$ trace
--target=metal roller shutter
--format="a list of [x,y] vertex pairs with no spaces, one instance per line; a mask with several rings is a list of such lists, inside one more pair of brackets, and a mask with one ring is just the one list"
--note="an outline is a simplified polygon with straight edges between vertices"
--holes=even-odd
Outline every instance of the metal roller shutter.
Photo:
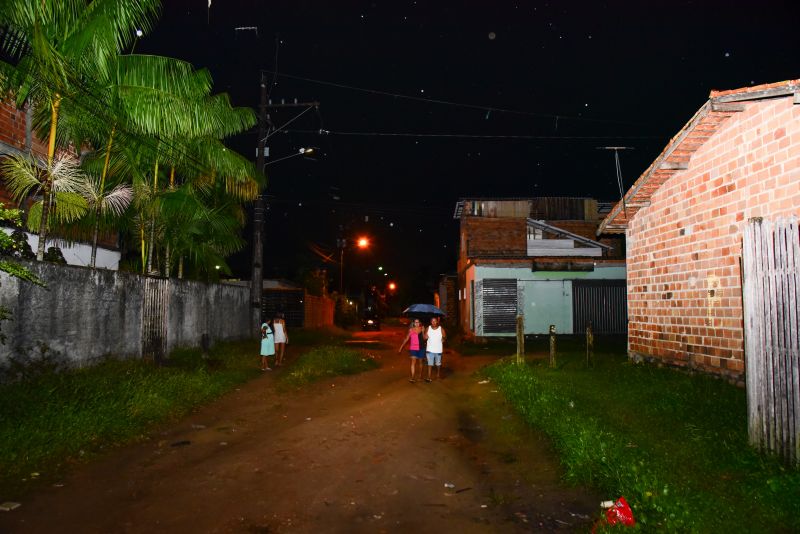
[[514,333],[517,313],[517,279],[484,279],[482,295],[483,333]]
[[587,325],[591,322],[594,334],[623,334],[627,332],[627,297],[625,280],[573,280],[573,323],[574,333],[581,333],[585,332]]

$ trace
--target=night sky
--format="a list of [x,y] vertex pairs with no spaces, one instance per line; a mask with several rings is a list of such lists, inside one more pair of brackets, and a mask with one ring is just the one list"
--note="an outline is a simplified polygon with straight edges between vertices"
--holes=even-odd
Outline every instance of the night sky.
[[[347,249],[345,258],[348,286],[356,288],[381,265],[412,296],[422,295],[438,273],[455,271],[458,223],[451,218],[457,199],[467,196],[587,196],[610,201],[619,199],[612,153],[596,148],[609,145],[633,147],[621,155],[624,184],[628,188],[705,100],[711,89],[727,89],[800,77],[797,37],[799,2],[434,2],[394,1],[354,2],[235,0],[206,0],[164,0],[163,16],[155,30],[136,45],[136,51],[182,58],[211,71],[218,92],[229,92],[235,105],[258,107],[260,70],[267,70],[272,101],[320,101],[319,113],[310,110],[269,139],[270,161],[296,153],[300,147],[316,147],[317,158],[293,157],[267,167],[270,208],[266,223],[265,277],[297,278],[302,271],[322,264],[314,250],[334,252],[340,224],[347,238],[369,233],[374,243],[368,252]],[[230,146],[255,159],[256,131],[229,141]],[[236,276],[249,279],[250,248],[230,260]],[[273,123],[282,126],[305,108],[272,111]],[[328,264],[334,288],[338,285],[337,263]]]

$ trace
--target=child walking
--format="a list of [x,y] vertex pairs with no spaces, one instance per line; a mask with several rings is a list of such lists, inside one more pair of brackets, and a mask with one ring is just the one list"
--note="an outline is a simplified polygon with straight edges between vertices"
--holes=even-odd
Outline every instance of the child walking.
[[274,334],[274,341],[276,348],[276,360],[275,365],[280,367],[283,363],[284,353],[286,344],[289,342],[284,316],[282,312],[277,314],[275,319],[273,320]]
[[275,355],[275,351],[274,334],[269,324],[269,320],[261,325],[261,345],[260,349],[261,359],[261,371],[271,371],[268,358]]

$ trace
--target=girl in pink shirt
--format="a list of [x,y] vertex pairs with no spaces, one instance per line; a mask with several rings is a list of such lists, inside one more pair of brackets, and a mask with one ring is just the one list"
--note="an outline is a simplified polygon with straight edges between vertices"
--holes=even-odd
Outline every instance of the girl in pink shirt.
[[426,357],[424,345],[424,341],[423,328],[419,319],[413,319],[407,335],[397,352],[400,353],[407,342],[409,343],[410,355],[410,370],[411,376],[409,381],[413,384],[416,380],[415,364],[419,359],[419,378],[422,379],[423,370],[423,366],[422,362]]

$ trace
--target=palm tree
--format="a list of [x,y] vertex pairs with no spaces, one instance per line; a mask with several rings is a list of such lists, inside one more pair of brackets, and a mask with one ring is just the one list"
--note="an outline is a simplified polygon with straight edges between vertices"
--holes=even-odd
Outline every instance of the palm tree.
[[119,219],[125,212],[133,199],[133,188],[127,184],[118,184],[109,190],[107,183],[101,178],[87,176],[83,189],[81,193],[88,205],[88,212],[92,215],[93,221],[92,247],[90,265],[93,269],[96,265],[97,244],[102,219]]
[[[51,1],[5,0],[0,11],[0,25],[17,39],[3,41],[2,46],[12,41],[11,57],[21,57],[16,65],[0,62],[0,89],[13,92],[19,105],[25,102],[31,103],[37,111],[37,133],[48,141],[46,170],[53,168],[61,107],[63,102],[79,102],[84,99],[84,83],[110,70],[111,60],[130,44],[137,29],[148,31],[160,7],[160,0],[67,0]],[[41,180],[42,206],[39,228],[38,261],[43,259],[46,241],[54,177],[46,176]]]
[[[100,197],[105,194],[107,182],[132,184],[134,191],[137,227],[142,247],[142,266],[153,262],[158,240],[164,240],[167,257],[170,253],[165,223],[161,220],[162,174],[169,169],[171,191],[176,174],[181,182],[218,181],[226,187],[215,189],[215,194],[224,194],[228,202],[249,200],[262,178],[253,165],[224,147],[220,140],[255,125],[255,116],[252,110],[232,107],[227,95],[210,95],[211,80],[206,70],[195,70],[187,63],[168,58],[120,53],[131,43],[136,29],[148,30],[158,10],[159,0],[69,0],[53,1],[5,0],[0,16],[0,25],[20,39],[0,42],[0,49],[8,42],[23,44],[13,50],[21,60],[14,65],[0,63],[0,89],[12,90],[19,103],[27,101],[34,105],[34,124],[38,135],[48,137],[48,169],[59,146],[95,147],[85,160],[95,178],[93,190],[81,199],[90,201],[94,224],[92,257],[96,258],[97,223],[103,219]],[[39,187],[43,197],[39,229],[39,259],[43,255],[48,226],[52,182],[46,174]],[[66,211],[68,196],[56,202]],[[209,208],[210,197],[204,196],[201,202]]]
[[[67,153],[60,153],[55,159],[47,161],[25,154],[12,155],[0,161],[0,169],[8,189],[15,201],[21,203],[30,197],[39,198],[31,206],[28,212],[27,225],[30,230],[47,226],[52,218],[61,223],[71,223],[82,217],[87,211],[87,202],[82,194],[85,188],[86,178],[75,157]],[[50,191],[48,195],[41,194],[46,190]],[[39,250],[42,238],[40,233]]]

